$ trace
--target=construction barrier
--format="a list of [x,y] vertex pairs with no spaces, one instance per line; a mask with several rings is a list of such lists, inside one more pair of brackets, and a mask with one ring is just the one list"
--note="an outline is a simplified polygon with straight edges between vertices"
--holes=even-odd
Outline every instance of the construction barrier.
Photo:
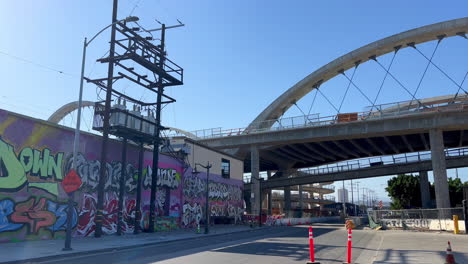
[[352,222],[354,221],[347,219],[349,220],[346,220],[345,224],[345,228],[348,229],[354,229],[355,227],[354,223]]
[[448,243],[448,244],[446,252],[446,259],[445,264],[456,264],[455,259],[452,253],[451,244],[449,240]]
[[[379,225],[386,229],[422,230],[454,231],[456,225],[458,225],[459,231],[467,233],[465,227],[463,208],[457,208],[422,209],[394,210],[374,210],[369,212],[369,217],[370,227],[374,228]],[[453,221],[453,215],[458,215],[458,221]]]
[[340,219],[339,216],[323,217],[300,218],[285,218],[281,216],[267,216],[265,221],[264,224],[268,226],[289,226],[300,225],[304,224],[308,225],[312,223],[328,222],[337,221]]
[[310,261],[306,263],[309,264],[320,264],[319,262],[315,262],[314,244],[313,234],[313,230],[311,226],[309,228],[309,243]]
[[348,230],[348,234],[347,251],[347,262],[344,263],[348,264],[351,263],[352,253],[352,230],[350,227]]

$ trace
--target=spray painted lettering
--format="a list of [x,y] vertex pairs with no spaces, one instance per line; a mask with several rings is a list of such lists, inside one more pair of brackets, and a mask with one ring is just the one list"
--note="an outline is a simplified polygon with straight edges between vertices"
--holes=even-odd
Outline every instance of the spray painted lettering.
[[[30,187],[40,188],[55,195],[58,195],[58,182],[35,182],[35,177],[39,178],[36,180],[50,180],[61,181],[63,178],[61,167],[63,157],[63,153],[57,153],[54,158],[49,149],[46,148],[41,151],[27,147],[21,150],[18,156],[16,155],[13,146],[9,144],[0,138],[0,191],[12,192],[17,191],[24,187],[29,182]],[[31,181],[29,181],[27,175],[31,176]]]
[[[165,186],[174,189],[178,188],[179,185],[181,180],[181,175],[175,169],[167,168],[159,168],[158,170],[157,185],[159,187],[163,187]],[[148,166],[146,169],[146,174],[145,172],[143,182],[143,186],[146,190],[151,188],[152,174],[152,168]]]

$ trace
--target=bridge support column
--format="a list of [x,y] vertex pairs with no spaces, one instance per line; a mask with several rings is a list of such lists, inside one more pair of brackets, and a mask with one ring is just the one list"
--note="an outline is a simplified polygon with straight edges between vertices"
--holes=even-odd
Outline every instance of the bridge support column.
[[448,183],[447,176],[445,155],[443,138],[443,134],[442,130],[438,129],[430,129],[429,133],[431,152],[433,172],[434,176],[436,202],[437,208],[449,208],[450,206]]
[[299,192],[299,209],[300,209],[299,213],[299,217],[302,217],[303,205],[303,186],[301,185],[300,184],[298,188]]
[[[267,192],[268,196],[267,207],[267,213],[268,215],[272,215],[272,201],[273,203],[272,194],[272,189],[268,189]],[[271,171],[267,171],[268,180],[269,179],[271,178]]]
[[289,186],[285,187],[284,188],[284,212],[286,217],[292,217],[291,212],[291,191]]
[[260,211],[260,206],[259,199],[261,199],[259,175],[259,154],[258,147],[252,144],[251,149],[251,184],[252,182],[251,191],[251,214],[258,215],[259,215]]
[[420,190],[421,194],[422,208],[430,208],[431,206],[430,194],[430,190],[428,178],[428,172],[426,171],[421,171],[419,172],[420,184]]

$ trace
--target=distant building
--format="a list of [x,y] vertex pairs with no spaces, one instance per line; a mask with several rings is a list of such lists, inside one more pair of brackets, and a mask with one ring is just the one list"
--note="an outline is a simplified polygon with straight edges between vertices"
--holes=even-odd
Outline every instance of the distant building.
[[346,189],[342,189],[342,188],[337,190],[338,198],[338,202],[341,203],[345,202],[345,203],[349,202],[348,194],[348,190]]

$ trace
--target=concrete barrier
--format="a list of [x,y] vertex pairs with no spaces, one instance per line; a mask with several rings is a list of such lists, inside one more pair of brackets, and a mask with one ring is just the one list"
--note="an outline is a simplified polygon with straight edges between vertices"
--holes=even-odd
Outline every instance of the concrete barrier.
[[[439,230],[454,231],[454,223],[452,219],[380,219],[381,223],[384,227],[389,229],[396,228],[410,229],[433,230]],[[459,226],[459,230],[465,232],[464,220],[459,220],[458,222]]]
[[347,219],[352,220],[355,226],[359,226],[364,225],[368,223],[368,219],[365,217],[349,217],[345,219]]
[[340,219],[340,216],[322,217],[298,218],[284,218],[281,216],[267,216],[266,220],[264,224],[270,226],[285,226],[292,225],[290,226],[297,225],[307,225],[312,223],[329,222],[336,221]]

